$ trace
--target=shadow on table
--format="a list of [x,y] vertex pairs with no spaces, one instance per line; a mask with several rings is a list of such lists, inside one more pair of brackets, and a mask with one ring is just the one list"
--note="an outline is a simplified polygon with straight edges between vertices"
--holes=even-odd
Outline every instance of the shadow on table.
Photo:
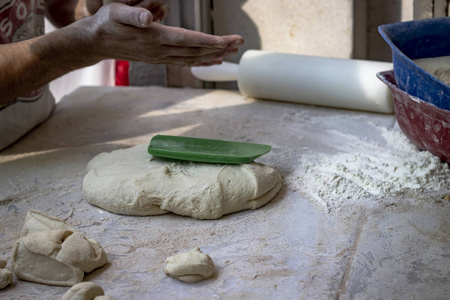
[[[148,89],[120,88],[103,89],[101,94],[96,88],[85,87],[60,102],[51,117],[20,140],[2,152],[1,155],[14,155],[68,149],[75,151],[77,147],[96,146],[112,143],[116,145],[129,146],[150,141],[151,137],[158,133],[169,133],[173,130],[174,134],[209,138],[266,143],[271,142],[267,137],[269,133],[278,131],[273,124],[281,121],[271,115],[275,104],[267,101],[243,101],[241,97],[237,97],[235,91],[223,92],[230,93],[230,103],[218,102],[216,107],[214,97],[208,97],[209,90],[177,89],[152,88]],[[298,109],[302,108],[298,105],[294,105]]]

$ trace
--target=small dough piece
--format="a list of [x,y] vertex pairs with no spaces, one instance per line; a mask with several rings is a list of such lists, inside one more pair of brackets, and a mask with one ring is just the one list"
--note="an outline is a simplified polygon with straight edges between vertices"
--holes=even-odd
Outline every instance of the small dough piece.
[[14,272],[19,279],[51,285],[67,286],[71,286],[82,281],[85,273],[102,266],[108,262],[107,255],[99,243],[92,239],[86,238],[82,233],[78,232],[61,220],[47,215],[42,212],[35,210],[30,210],[27,214],[24,226],[21,232],[20,238],[13,247],[13,252],[12,267]]
[[12,283],[12,272],[7,269],[5,269],[7,262],[4,260],[0,259],[0,289],[3,289]]
[[194,283],[199,281],[204,280],[210,277],[214,274],[214,265],[212,260],[209,255],[202,253],[199,247],[195,247],[192,251],[175,255],[167,258],[166,262],[166,266],[164,270],[166,274],[181,281],[189,283]]
[[62,300],[113,300],[115,299],[109,296],[105,296],[103,288],[99,285],[95,283],[89,282],[82,282],[77,284],[72,287],[63,295]]
[[226,165],[180,161],[157,158],[148,153],[146,143],[131,148],[100,154],[90,161],[87,167],[87,173],[83,182],[83,191],[86,200],[92,204],[114,213],[129,215],[157,215],[171,212],[200,219],[217,219],[224,215],[247,209],[256,209],[266,204],[277,194],[281,187],[282,178],[276,170],[270,167],[256,163],[237,165]]

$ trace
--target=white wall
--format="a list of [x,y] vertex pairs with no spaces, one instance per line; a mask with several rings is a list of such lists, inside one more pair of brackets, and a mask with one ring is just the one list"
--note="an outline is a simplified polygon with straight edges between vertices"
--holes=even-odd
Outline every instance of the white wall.
[[[242,47],[241,54],[248,49],[258,49],[270,51],[331,57],[350,58],[352,53],[353,11],[353,0],[332,1],[328,0],[286,0],[282,1],[274,0],[232,0],[228,1],[214,0],[213,14],[214,34],[223,34],[238,33],[244,37],[245,43]],[[240,55],[236,55],[235,62],[239,59]]]

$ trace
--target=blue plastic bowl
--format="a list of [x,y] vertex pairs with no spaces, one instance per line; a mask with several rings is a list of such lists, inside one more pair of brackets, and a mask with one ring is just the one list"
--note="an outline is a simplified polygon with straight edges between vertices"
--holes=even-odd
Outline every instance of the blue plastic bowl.
[[439,80],[414,63],[414,59],[437,57],[450,55],[450,17],[426,19],[413,21],[382,25],[378,29],[381,35],[392,49],[394,74],[398,87],[410,94],[436,106],[445,110],[450,110],[450,86]]

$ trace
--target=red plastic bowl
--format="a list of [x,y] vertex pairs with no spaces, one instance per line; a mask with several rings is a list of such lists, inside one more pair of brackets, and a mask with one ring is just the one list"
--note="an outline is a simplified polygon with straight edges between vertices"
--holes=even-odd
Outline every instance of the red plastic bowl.
[[408,139],[422,150],[426,150],[439,157],[445,162],[450,163],[450,111],[439,108],[416,97],[410,95],[398,87],[395,80],[393,70],[378,73],[377,77],[387,85],[391,91],[394,103],[394,109],[399,126]]

